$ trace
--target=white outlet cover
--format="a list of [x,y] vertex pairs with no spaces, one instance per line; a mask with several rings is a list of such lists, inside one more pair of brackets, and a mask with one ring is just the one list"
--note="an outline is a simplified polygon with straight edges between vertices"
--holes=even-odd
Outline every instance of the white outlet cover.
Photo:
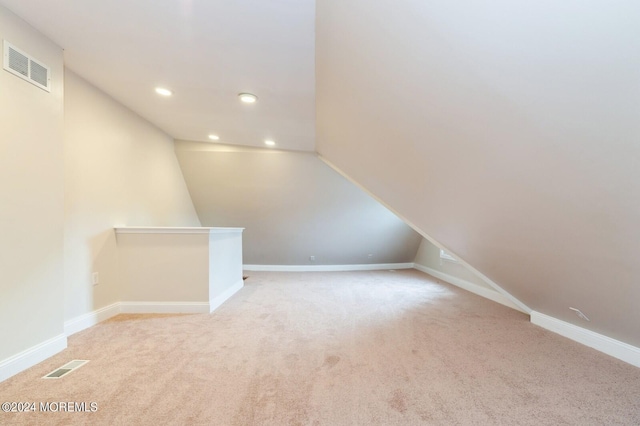
[[580,318],[587,321],[590,321],[588,317],[582,312],[578,309],[577,308],[569,307],[570,311],[571,310]]

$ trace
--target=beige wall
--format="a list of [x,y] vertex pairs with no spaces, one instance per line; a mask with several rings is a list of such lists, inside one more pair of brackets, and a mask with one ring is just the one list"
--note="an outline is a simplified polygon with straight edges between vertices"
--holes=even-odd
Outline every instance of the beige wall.
[[[123,290],[119,300],[130,302],[209,302],[209,235],[205,233],[200,234],[156,233],[119,233],[117,237],[119,264],[119,277]],[[239,268],[242,262],[238,262]]]
[[[535,310],[640,347],[640,261],[640,159],[640,79],[640,3],[593,1],[531,1],[466,2],[463,8],[456,2],[370,2],[362,0],[328,0],[317,3],[316,48],[317,152],[421,230]],[[580,308],[592,321],[579,319],[568,307]]]
[[243,286],[242,267],[242,228],[162,227],[116,228],[116,236],[118,248],[118,271],[119,281],[122,288],[121,299],[129,309],[148,308],[152,306],[170,312],[202,312],[202,307],[207,312],[213,311],[229,297]]
[[422,239],[414,261],[415,263],[448,275],[483,287],[495,291],[492,287],[459,262],[455,262],[441,259],[440,254],[440,249],[426,239]]
[[51,67],[52,89],[49,93],[5,71],[0,69],[0,361],[63,333],[63,136],[63,55],[61,49],[0,5],[0,39],[5,39],[18,48]]
[[[177,141],[176,152],[196,208],[204,226],[218,226],[245,227],[243,242],[244,264],[277,265],[326,265],[412,262],[421,237],[394,215],[326,165],[311,153],[288,152],[264,149],[232,147],[203,143]],[[311,255],[315,256],[315,263],[308,260]]]
[[[65,318],[70,319],[118,301],[122,300],[117,283],[115,226],[200,226],[199,220],[192,203],[174,152],[173,140],[162,132],[100,91],[68,69],[66,73],[65,120]],[[92,271],[100,274],[100,284],[93,286],[91,280]]]

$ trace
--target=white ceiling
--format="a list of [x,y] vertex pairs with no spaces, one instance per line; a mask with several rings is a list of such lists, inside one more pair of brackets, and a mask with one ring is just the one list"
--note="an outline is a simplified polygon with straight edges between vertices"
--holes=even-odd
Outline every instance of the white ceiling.
[[[264,147],[264,139],[274,139],[280,149],[313,151],[315,144],[315,78],[314,74],[315,36],[315,0],[309,0],[69,0],[0,0],[2,4],[27,21],[65,49],[65,65],[175,138],[184,140],[207,141],[210,133],[218,134],[222,143]],[[241,104],[236,96],[241,92],[252,92],[260,98],[255,105]],[[155,86],[165,86],[175,93],[171,98],[162,98],[154,93]]]

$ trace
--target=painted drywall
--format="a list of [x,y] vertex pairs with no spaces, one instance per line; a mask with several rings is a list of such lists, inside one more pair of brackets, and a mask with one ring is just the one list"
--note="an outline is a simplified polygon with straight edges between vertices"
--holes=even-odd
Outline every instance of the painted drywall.
[[[313,154],[309,153],[238,147],[183,141],[176,141],[176,152],[192,197],[203,226],[246,227],[243,237],[243,260],[245,264],[270,265],[327,265],[412,262],[420,242],[420,236],[390,212],[326,165]],[[309,256],[315,256],[315,263],[309,260]]]
[[242,228],[160,227],[127,227],[115,229],[118,248],[118,271],[119,281],[122,287],[122,298],[125,305],[130,308],[134,306],[159,307],[164,310],[170,307],[185,309],[189,312],[205,308],[205,312],[212,312],[237,291],[243,287],[242,264]]
[[[632,1],[502,1],[459,4],[455,2],[328,0],[317,3],[316,50],[317,152],[420,230],[535,310],[639,347],[640,343],[640,247],[640,189],[640,55],[640,3]],[[568,307],[580,308],[592,321],[582,321]]]
[[234,288],[238,288],[243,286],[243,262],[242,245],[243,229],[230,230],[226,231],[220,230],[213,232],[209,235],[209,295],[211,308],[214,309],[217,301],[225,299],[225,294],[232,293]]
[[437,271],[442,273],[471,283],[491,290],[495,291],[491,286],[459,262],[455,262],[440,258],[440,249],[426,239],[422,239],[414,260],[414,263]]
[[119,277],[122,288],[121,300],[129,302],[209,302],[209,234],[187,234],[135,233],[125,234],[119,233],[117,237],[119,264]]
[[63,230],[64,217],[63,194],[64,177],[63,166],[63,50],[0,5],[0,37],[51,68],[51,93],[47,92],[4,70],[0,70],[0,340],[0,362],[25,350],[62,334],[63,330]]
[[[68,68],[65,75],[65,117],[64,121],[65,151],[65,317],[71,319],[122,300],[117,275],[117,250],[113,226],[201,226],[192,203],[174,152],[173,139],[97,89]],[[98,272],[100,283],[96,286],[92,285],[92,272]]]

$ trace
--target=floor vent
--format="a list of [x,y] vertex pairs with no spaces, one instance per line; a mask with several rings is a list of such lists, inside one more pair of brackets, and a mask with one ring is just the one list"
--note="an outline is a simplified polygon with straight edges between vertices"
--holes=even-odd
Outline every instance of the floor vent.
[[59,368],[44,376],[43,379],[57,379],[61,378],[65,376],[71,372],[79,368],[89,362],[88,360],[73,360]]
[[49,67],[36,60],[29,55],[4,40],[4,53],[3,68],[9,72],[49,92],[51,84],[50,69]]

